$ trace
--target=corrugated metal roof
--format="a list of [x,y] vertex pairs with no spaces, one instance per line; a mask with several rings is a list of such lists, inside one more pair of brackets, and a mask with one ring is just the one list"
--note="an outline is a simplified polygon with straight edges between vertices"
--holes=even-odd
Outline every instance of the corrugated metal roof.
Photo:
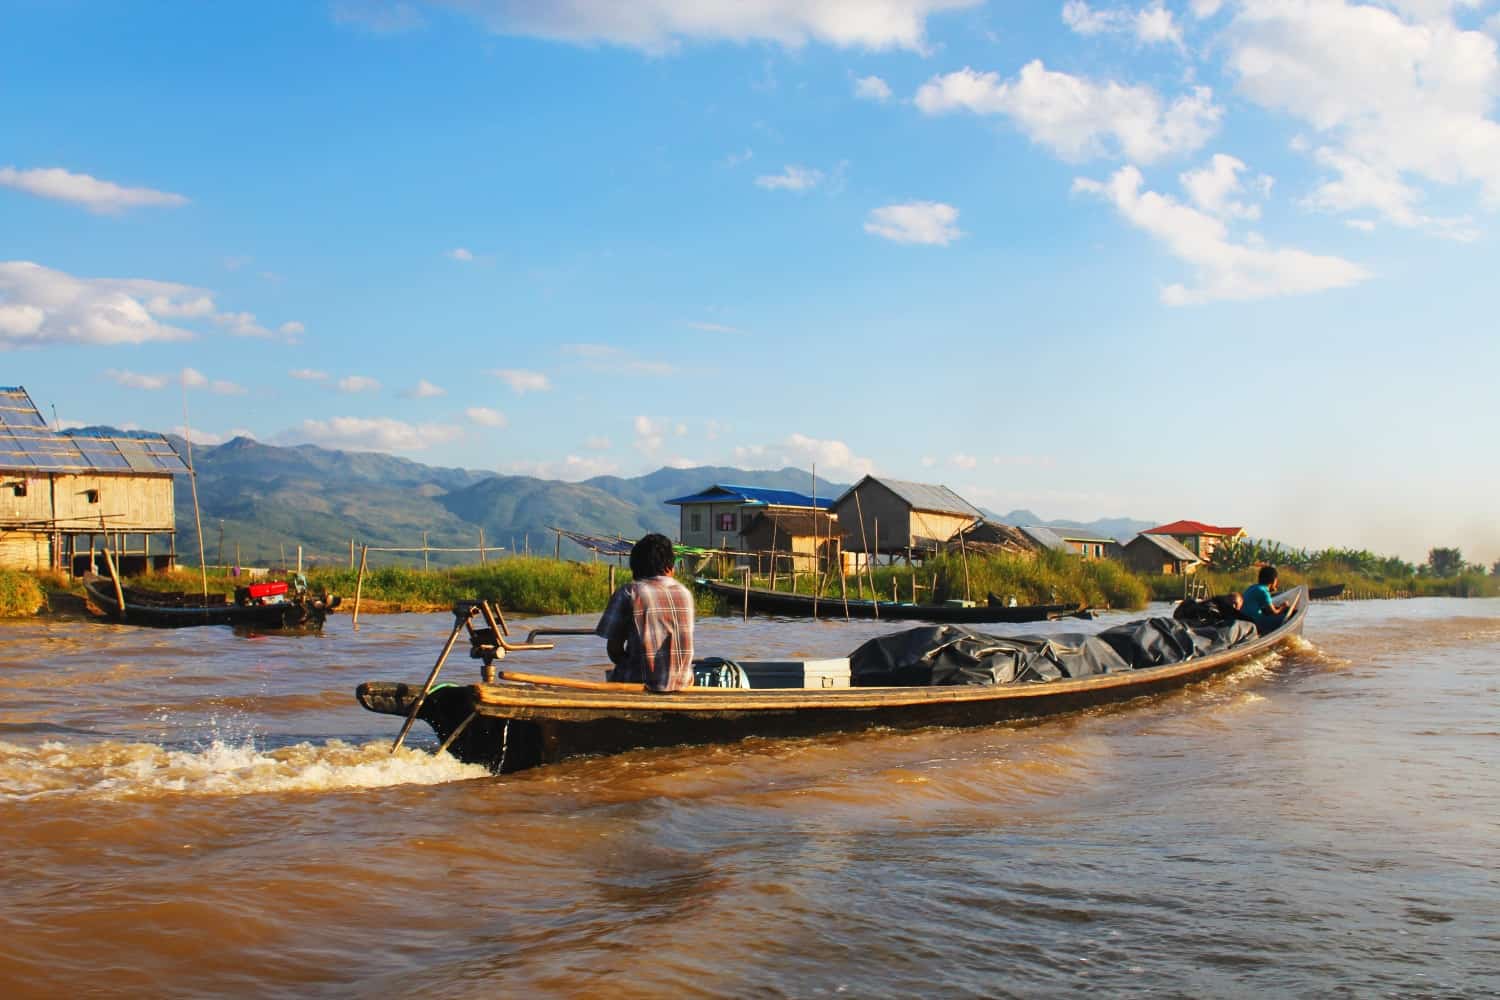
[[939,513],[954,513],[981,519],[982,513],[945,485],[926,484],[872,476],[866,476],[840,496],[839,500],[855,491],[866,481],[876,482],[890,490],[914,509]]
[[0,387],[0,425],[13,426],[44,427],[46,423],[24,387]]
[[1039,545],[1048,548],[1066,551],[1070,551],[1068,544],[1049,527],[1036,525],[1023,525],[1017,527],[1020,531]]
[[0,470],[87,472],[185,473],[189,470],[164,436],[142,432],[108,432],[93,430],[56,432],[49,429],[23,387],[0,387]]
[[1148,529],[1144,534],[1163,535],[1216,535],[1234,537],[1245,529],[1238,526],[1228,527],[1222,527],[1191,520],[1180,520]]
[[815,500],[809,495],[789,490],[760,488],[726,484],[716,484],[698,494],[670,499],[663,502],[669,505],[721,502],[737,502],[748,505],[794,507],[827,509],[832,506],[833,498],[819,497]]
[[1158,547],[1171,558],[1188,562],[1196,563],[1201,562],[1200,558],[1171,536],[1146,533],[1141,533],[1137,538],[1144,539]]

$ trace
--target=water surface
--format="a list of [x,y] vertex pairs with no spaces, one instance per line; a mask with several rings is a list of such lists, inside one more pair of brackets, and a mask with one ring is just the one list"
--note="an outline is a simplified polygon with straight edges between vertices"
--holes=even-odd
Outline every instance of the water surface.
[[[358,709],[351,692],[362,679],[422,680],[447,632],[447,615],[369,616],[356,634],[336,615],[326,635],[247,638],[219,628],[165,632],[80,622],[0,625],[0,979],[10,995],[289,995],[576,996],[1039,996],[1102,990],[1113,996],[1487,996],[1500,992],[1500,784],[1500,600],[1315,603],[1302,643],[1186,691],[1065,718],[964,730],[937,729],[643,751],[498,777],[432,754],[429,731],[394,758],[387,750],[400,722]],[[843,655],[868,637],[905,624],[701,621],[699,652],[743,658]],[[509,666],[593,678],[603,658],[594,640],[570,640],[555,654],[517,654]],[[444,679],[477,677],[477,662],[455,656]],[[1104,627],[1119,620],[1015,628],[1032,632]]]

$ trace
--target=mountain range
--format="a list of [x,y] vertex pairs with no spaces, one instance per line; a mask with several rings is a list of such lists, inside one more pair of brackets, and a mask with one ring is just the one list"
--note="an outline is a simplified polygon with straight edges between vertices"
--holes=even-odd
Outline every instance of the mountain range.
[[[217,446],[194,446],[193,455],[208,563],[276,564],[293,561],[300,544],[306,564],[343,564],[350,559],[351,541],[374,548],[420,548],[424,543],[437,548],[477,548],[482,535],[487,548],[551,553],[556,543],[553,527],[595,535],[634,538],[653,530],[676,536],[679,514],[662,501],[721,483],[809,492],[814,477],[801,469],[747,470],[729,467],[665,468],[637,477],[600,476],[577,483],[430,465],[380,453],[337,451],[311,445],[276,446],[241,437]],[[1045,520],[1030,511],[1018,510],[995,518],[1009,524],[1049,524],[1127,538],[1151,523],[1118,517],[1089,523]],[[197,545],[191,484],[180,476],[176,495],[179,555],[195,563]],[[476,561],[477,553],[431,553],[434,565]],[[379,564],[422,562],[421,552],[379,555]],[[818,478],[818,496],[836,496],[849,485]],[[585,551],[564,539],[562,554],[581,559]],[[187,453],[184,440],[168,435],[181,455]]]

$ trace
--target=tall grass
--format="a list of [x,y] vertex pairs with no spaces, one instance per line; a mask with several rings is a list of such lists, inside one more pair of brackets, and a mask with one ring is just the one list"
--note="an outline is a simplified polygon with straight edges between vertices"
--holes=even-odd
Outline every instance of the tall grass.
[[[950,554],[930,558],[916,568],[899,565],[874,567],[870,574],[849,575],[845,583],[850,597],[872,597],[869,577],[873,577],[874,595],[883,600],[913,601],[913,582],[916,586],[916,603],[940,603],[952,599],[967,599],[983,604],[991,593],[1004,602],[1014,597],[1020,605],[1063,603],[1122,609],[1144,608],[1148,597],[1146,586],[1119,563],[1108,561],[1082,561],[1075,556],[1049,551],[1033,557],[1001,554],[972,555]],[[839,578],[832,574],[822,585],[821,596],[835,600],[841,596]],[[808,574],[797,577],[797,592],[812,594],[816,581]],[[778,589],[791,589],[784,576],[778,580]]]
[[28,617],[34,615],[46,605],[46,598],[42,587],[36,576],[22,571],[0,569],[0,617]]

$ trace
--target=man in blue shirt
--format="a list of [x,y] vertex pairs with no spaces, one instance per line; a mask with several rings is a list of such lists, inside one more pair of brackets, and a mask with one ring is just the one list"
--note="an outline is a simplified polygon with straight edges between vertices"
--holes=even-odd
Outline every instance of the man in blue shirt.
[[1260,569],[1257,583],[1248,588],[1244,593],[1241,615],[1255,624],[1260,634],[1265,634],[1282,625],[1295,609],[1295,600],[1278,603],[1273,603],[1272,594],[1279,586],[1279,576],[1275,566],[1267,565]]

